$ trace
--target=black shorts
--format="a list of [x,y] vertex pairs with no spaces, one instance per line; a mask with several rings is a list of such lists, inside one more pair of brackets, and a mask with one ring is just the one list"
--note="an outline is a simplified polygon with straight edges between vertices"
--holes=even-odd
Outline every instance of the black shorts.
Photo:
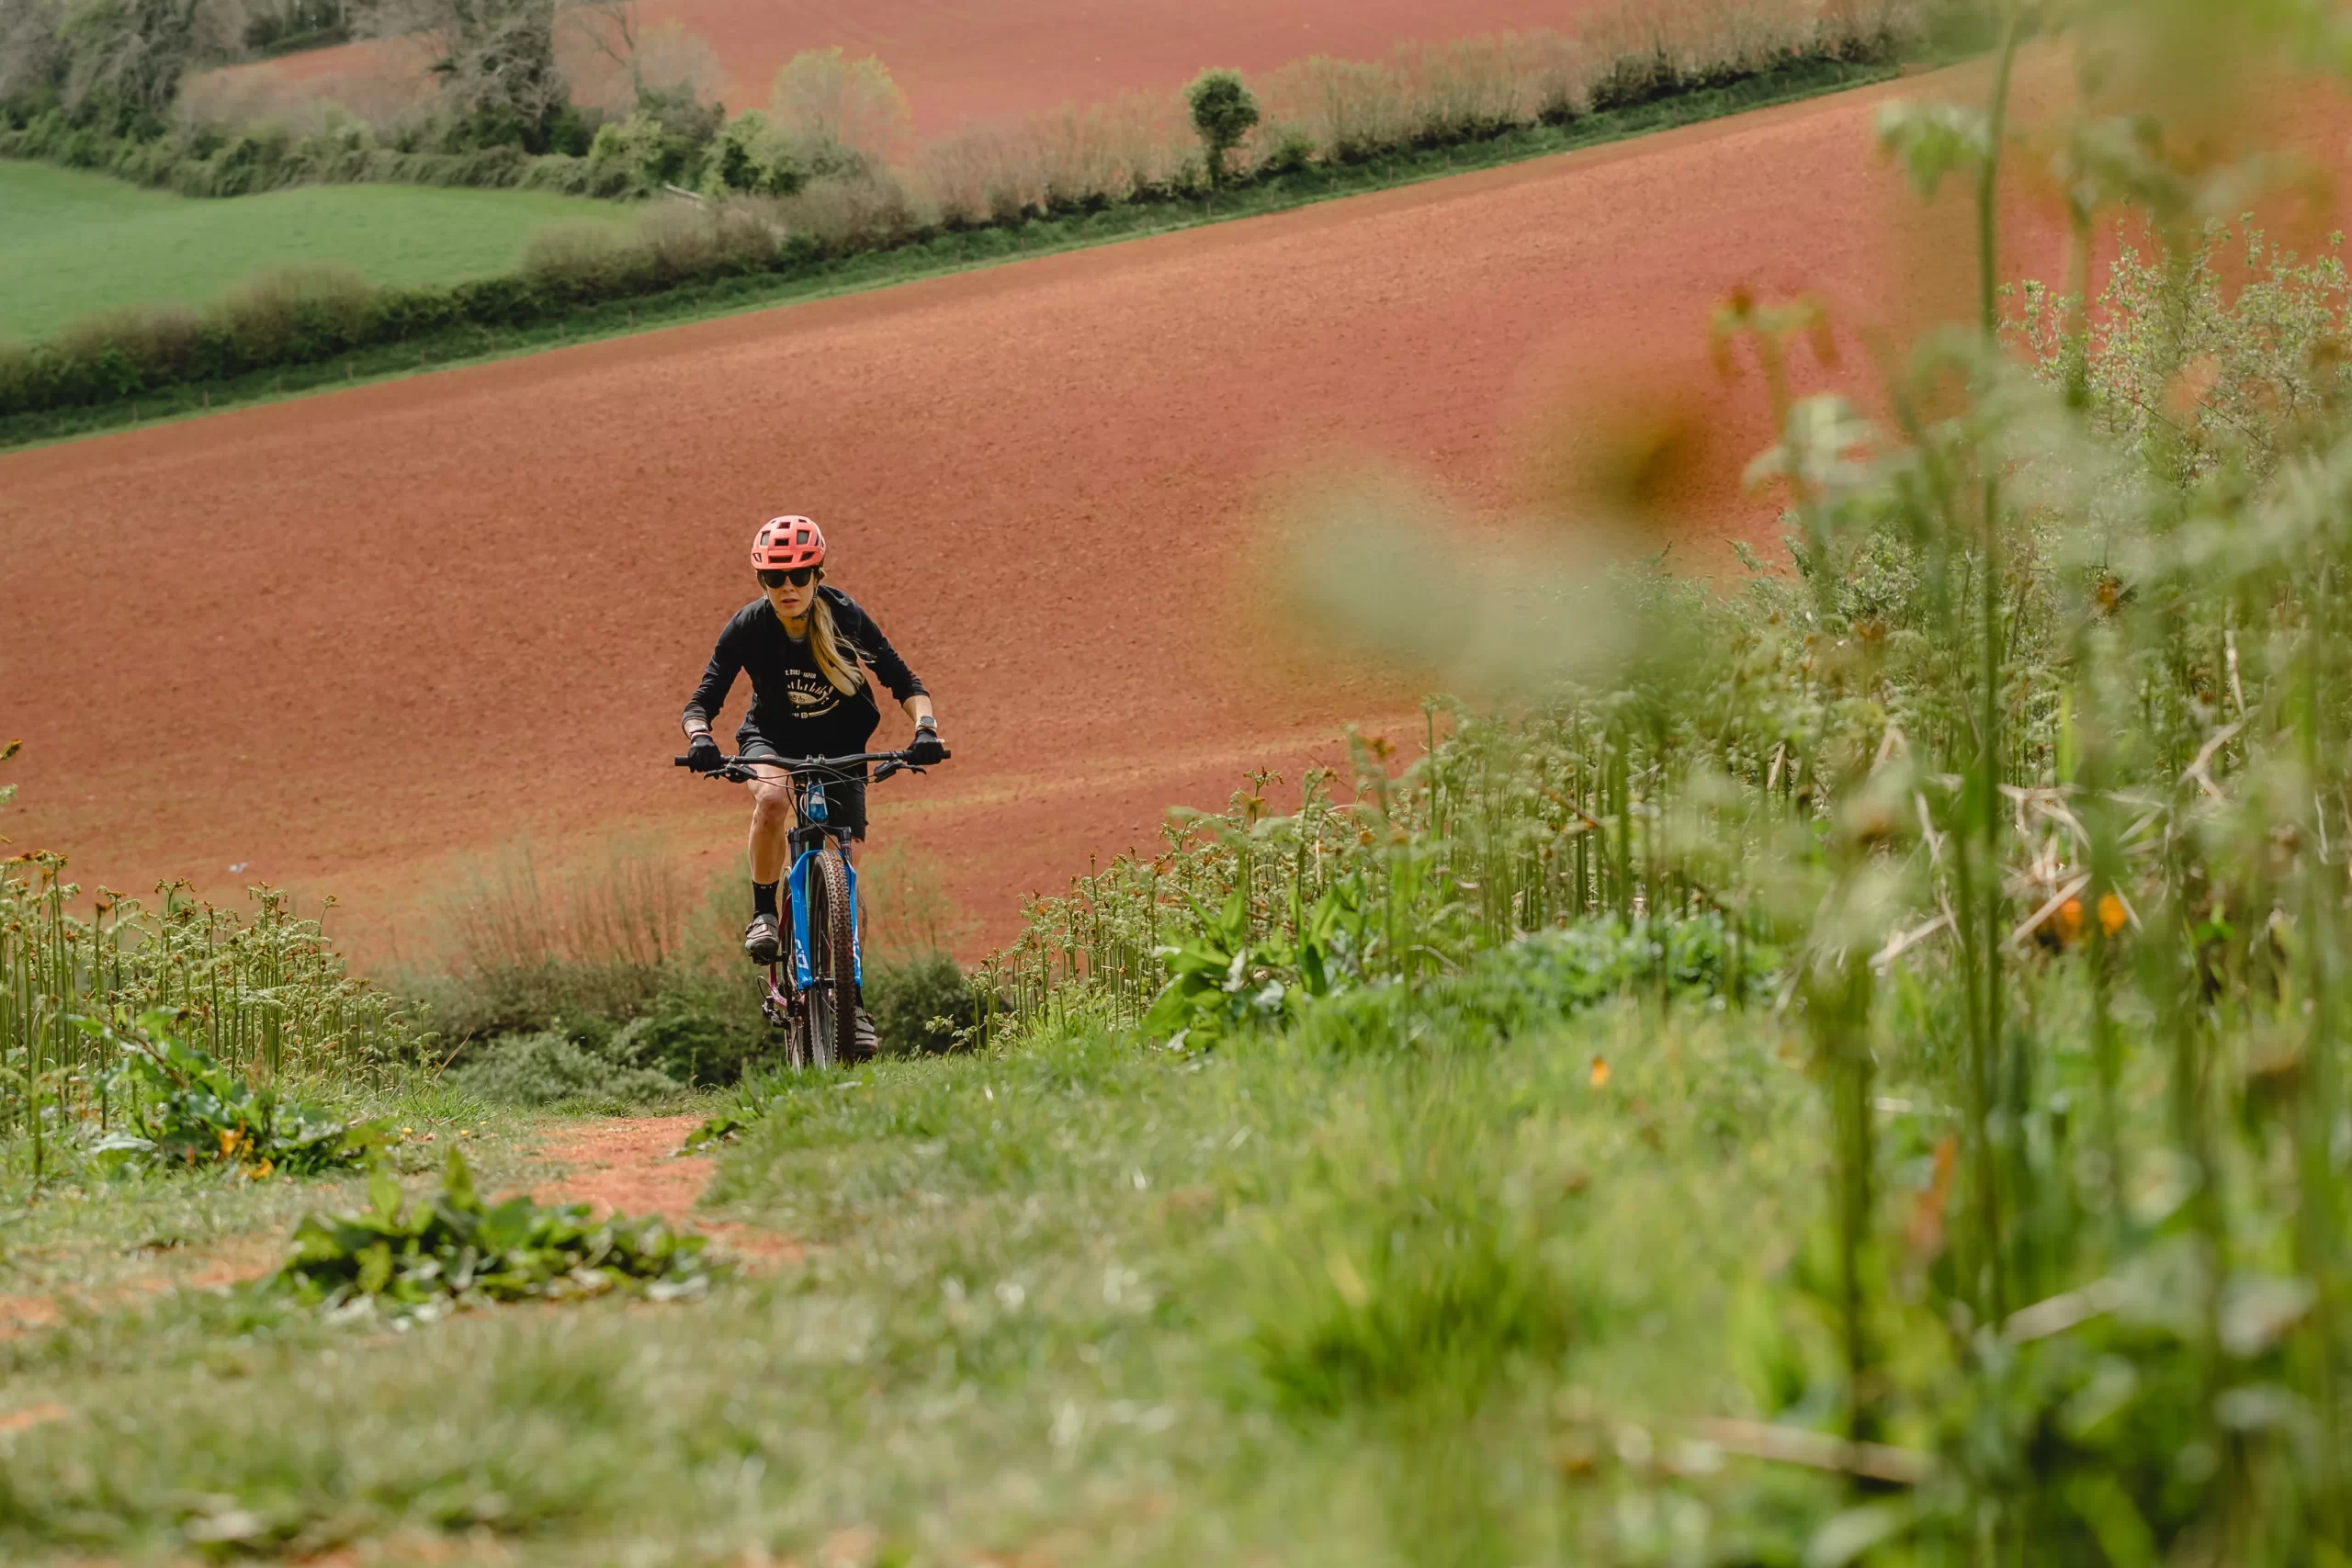
[[[848,827],[854,840],[864,841],[867,831],[866,781],[863,778],[843,779],[835,777],[824,781],[828,824],[835,828]],[[779,759],[784,755],[770,741],[755,734],[738,734],[739,754],[755,760],[764,757]]]

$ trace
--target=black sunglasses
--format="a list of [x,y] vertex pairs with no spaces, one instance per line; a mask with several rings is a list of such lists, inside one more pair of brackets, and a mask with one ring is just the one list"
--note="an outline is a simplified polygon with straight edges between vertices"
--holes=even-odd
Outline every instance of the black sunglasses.
[[816,579],[819,568],[806,567],[801,569],[783,570],[760,569],[756,574],[763,588],[775,588],[789,584],[795,587],[806,587]]

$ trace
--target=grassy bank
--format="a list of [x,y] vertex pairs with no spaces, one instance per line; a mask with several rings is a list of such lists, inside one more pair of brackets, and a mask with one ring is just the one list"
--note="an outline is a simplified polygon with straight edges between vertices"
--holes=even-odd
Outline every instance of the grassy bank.
[[1239,219],[1599,144],[1886,79],[1892,69],[1815,62],[1784,67],[1726,87],[1703,89],[1577,118],[1565,125],[1527,125],[1482,141],[1389,153],[1355,163],[1317,164],[1235,186],[1206,200],[1135,201],[1086,212],[940,233],[883,250],[776,261],[649,294],[583,301],[522,276],[479,308],[482,319],[433,332],[392,327],[390,341],[367,341],[338,348],[331,333],[308,353],[236,376],[196,383],[171,380],[98,403],[0,414],[0,446],[20,446],[91,434],[310,391],[514,355],[645,329],[784,305],[1216,221]]
[[0,335],[33,339],[51,335],[80,316],[120,307],[176,301],[195,305],[269,267],[320,264],[345,265],[376,286],[445,283],[514,271],[532,233],[557,221],[628,221],[624,211],[606,204],[534,193],[397,186],[312,186],[233,200],[205,201],[138,187],[105,176],[39,164],[0,161],[0,266],[12,281],[0,299]]
[[[1495,1052],[1337,1061],[1278,1050],[1206,1062],[1145,1054],[1082,1019],[1035,1036],[1017,1055],[881,1069],[801,1089],[723,1161],[718,1212],[818,1244],[808,1265],[687,1304],[478,1315],[393,1338],[193,1292],[0,1347],[14,1407],[70,1411],[0,1453],[0,1537],[14,1560],[173,1552],[210,1534],[268,1558],[472,1532],[515,1563],[711,1563],[774,1556],[940,1564],[1048,1553],[1055,1562],[1190,1562],[1259,1550],[1289,1563],[1625,1560],[1708,1517],[1793,1552],[1805,1510],[1830,1502],[1833,1483],[1737,1464],[1699,1474],[1687,1442],[1691,1416],[1758,1409],[1721,1329],[1753,1247],[1802,1215],[1803,1077],[1763,1052],[1740,1071],[1742,1089],[1690,1077],[1726,1037],[1631,1016]],[[1480,1393],[1518,1368],[1542,1370],[1498,1399]],[[1609,1088],[1589,1087],[1593,1054],[1617,1064]]]

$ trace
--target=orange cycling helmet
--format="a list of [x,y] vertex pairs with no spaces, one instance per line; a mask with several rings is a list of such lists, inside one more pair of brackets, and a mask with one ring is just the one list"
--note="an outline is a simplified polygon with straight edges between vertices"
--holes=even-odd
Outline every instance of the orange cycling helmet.
[[771,519],[758,529],[751,558],[755,570],[793,570],[819,566],[826,554],[826,542],[820,527],[806,516],[786,515]]

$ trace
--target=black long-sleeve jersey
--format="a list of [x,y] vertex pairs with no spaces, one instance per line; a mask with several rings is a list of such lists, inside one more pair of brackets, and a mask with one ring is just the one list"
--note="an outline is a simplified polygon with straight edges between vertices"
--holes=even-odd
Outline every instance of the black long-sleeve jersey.
[[[739,750],[760,738],[788,757],[849,755],[864,750],[881,720],[870,677],[852,694],[842,695],[820,671],[808,638],[790,637],[768,600],[761,596],[735,614],[722,629],[704,676],[683,712],[684,723],[709,722],[722,706],[739,672],[749,673],[754,697],[738,733]],[[863,664],[901,702],[926,690],[870,616],[844,592],[826,585],[818,590],[830,606],[839,650],[853,665]]]

